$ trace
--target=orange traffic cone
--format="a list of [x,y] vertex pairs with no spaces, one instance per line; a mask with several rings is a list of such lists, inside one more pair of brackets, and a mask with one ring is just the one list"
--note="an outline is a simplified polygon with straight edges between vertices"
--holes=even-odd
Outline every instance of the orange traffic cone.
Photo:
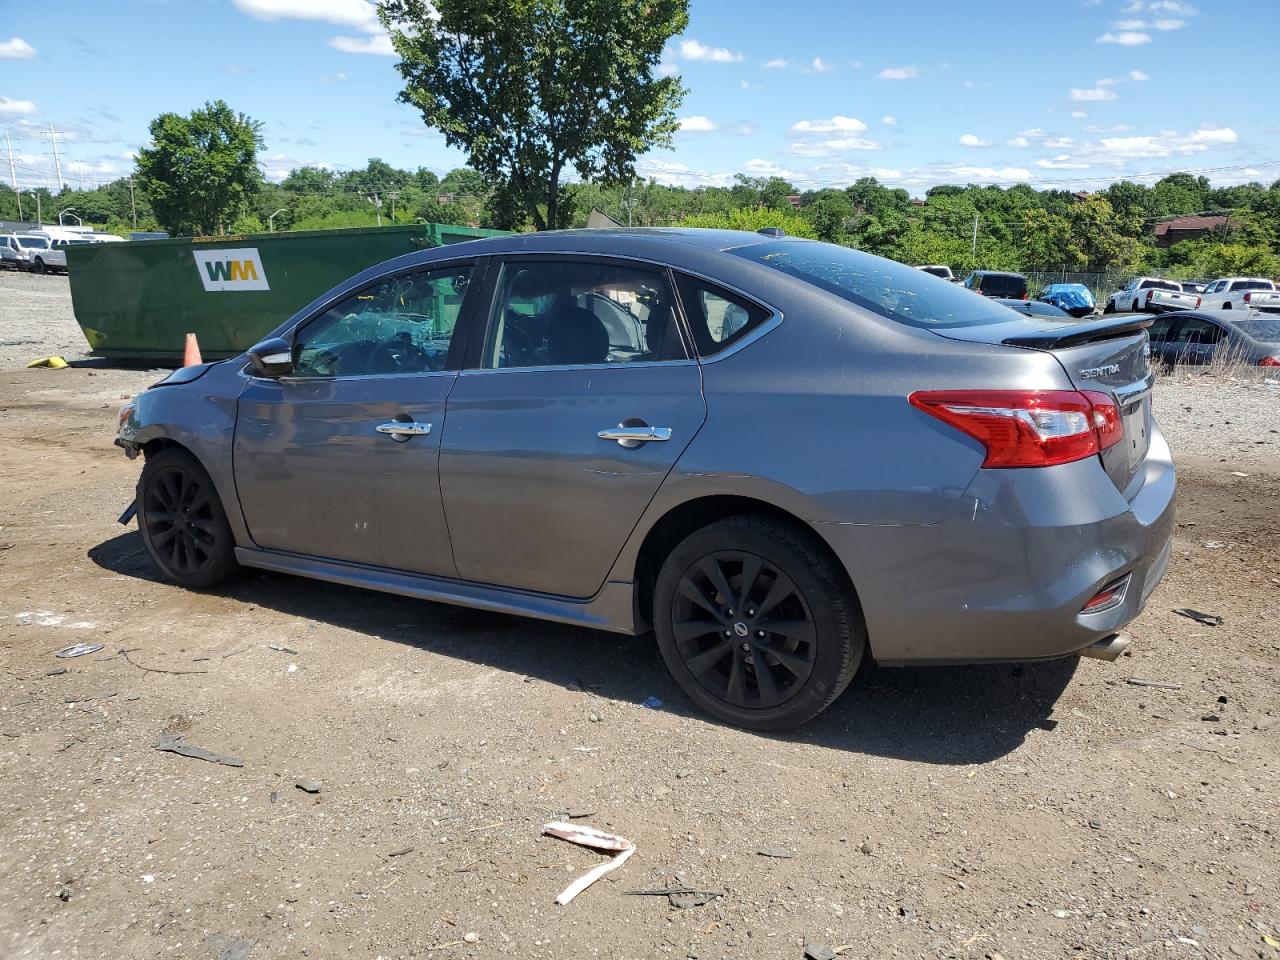
[[187,332],[185,339],[185,346],[183,364],[184,367],[202,364],[203,362],[200,351],[196,334],[193,332]]

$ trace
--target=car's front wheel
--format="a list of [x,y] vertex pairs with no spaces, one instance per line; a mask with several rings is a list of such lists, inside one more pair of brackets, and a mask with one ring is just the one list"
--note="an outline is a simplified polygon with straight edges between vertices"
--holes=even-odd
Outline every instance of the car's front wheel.
[[148,457],[137,486],[137,518],[144,543],[153,560],[166,577],[187,588],[207,589],[225,580],[238,569],[234,554],[234,540],[218,494],[209,475],[194,457],[184,450],[171,447]]
[[691,699],[709,713],[733,725],[762,730],[780,730],[806,722],[830,705],[844,691],[860,664],[866,645],[866,632],[858,600],[835,560],[804,528],[765,516],[738,516],[716,522],[692,533],[671,552],[659,574],[655,588],[654,623],[659,649],[673,677]]

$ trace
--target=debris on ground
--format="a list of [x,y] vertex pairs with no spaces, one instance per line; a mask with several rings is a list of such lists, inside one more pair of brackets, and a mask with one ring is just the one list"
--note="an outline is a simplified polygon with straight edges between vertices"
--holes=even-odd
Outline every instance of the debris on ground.
[[758,855],[771,858],[788,859],[795,857],[794,851],[783,847],[767,847],[756,850]]
[[164,752],[170,752],[183,756],[234,767],[243,767],[245,763],[242,759],[218,753],[190,744],[185,743],[182,737],[174,734],[161,734],[153,744],[154,749]]
[[664,706],[664,702],[656,696],[647,696],[641,703],[642,706],[651,709],[660,709]]
[[602,851],[612,851],[617,853],[611,860],[592,869],[569,885],[556,899],[557,905],[567,905],[580,893],[601,877],[621,866],[635,851],[635,844],[625,838],[607,833],[586,825],[578,825],[560,822],[545,824],[542,832],[579,845]]
[[1189,608],[1175,608],[1173,612],[1205,625],[1215,627],[1224,624],[1224,618],[1218,615],[1205,613]]
[[246,960],[252,948],[256,945],[256,941],[244,938],[236,937],[227,940],[225,944],[217,955],[217,960]]
[[829,946],[825,944],[811,943],[806,943],[804,951],[804,956],[805,960],[835,960],[838,956],[837,952]]
[[33,360],[26,364],[26,368],[39,368],[62,369],[68,368],[69,364],[63,357],[54,355]]
[[568,819],[580,819],[594,815],[597,811],[593,808],[585,807],[570,807],[566,815]]
[[58,651],[55,655],[59,658],[74,658],[97,652],[104,648],[104,644],[100,643],[77,643]]
[[308,793],[313,794],[319,793],[322,788],[322,782],[314,779],[298,779],[295,783],[296,788]]
[[1134,686],[1173,690],[1182,690],[1181,684],[1139,677],[1128,677],[1125,682]]
[[278,652],[283,652],[292,655],[297,655],[298,651],[284,645],[274,644],[267,644],[267,649]]

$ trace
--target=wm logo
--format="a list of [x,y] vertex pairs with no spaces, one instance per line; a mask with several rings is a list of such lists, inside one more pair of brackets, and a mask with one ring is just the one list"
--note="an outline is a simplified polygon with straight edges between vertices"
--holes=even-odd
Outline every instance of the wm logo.
[[257,248],[235,249],[194,250],[193,254],[204,290],[208,292],[249,291],[264,291],[269,289],[266,274]]

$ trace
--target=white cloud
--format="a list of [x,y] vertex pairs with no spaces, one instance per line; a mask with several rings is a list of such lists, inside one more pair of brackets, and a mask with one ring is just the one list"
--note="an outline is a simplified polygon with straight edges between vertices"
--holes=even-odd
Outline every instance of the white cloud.
[[1019,135],[1009,139],[1006,143],[1007,146],[1015,148],[1027,148],[1031,146],[1031,143],[1027,136]]
[[1197,144],[1235,144],[1238,140],[1238,136],[1232,128],[1202,128],[1191,135],[1190,142]]
[[966,133],[961,136],[958,141],[960,145],[973,148],[980,147],[984,147],[989,145],[987,142],[972,134]]
[[1129,80],[1137,82],[1141,82],[1150,79],[1149,75],[1139,70],[1132,70],[1128,75]]
[[719,129],[719,124],[704,115],[692,115],[679,119],[679,132],[686,133],[702,133],[713,132]]
[[1065,170],[1080,170],[1089,169],[1092,165],[1087,162],[1076,159],[1064,154],[1054,158],[1044,158],[1036,161],[1037,166],[1044,169]]
[[896,117],[892,115],[886,115],[881,118],[881,123],[885,125],[892,126],[897,125],[898,121]]
[[1140,19],[1128,19],[1113,21],[1112,27],[1117,30],[1144,30],[1147,26],[1147,21]]
[[754,83],[744,79],[745,80],[740,81],[740,88],[745,91],[751,91],[763,89],[763,85]]
[[997,169],[986,167],[958,166],[950,168],[946,171],[953,176],[970,182],[989,183],[1011,183],[1026,182],[1034,179],[1031,171],[1025,168],[1006,167]]
[[680,69],[679,65],[674,62],[666,60],[661,60],[657,67],[657,74],[662,77],[667,77],[675,75],[679,73]]
[[746,162],[740,167],[740,171],[750,176],[765,177],[779,177],[789,180],[795,179],[799,176],[796,172],[774,162],[758,158]]
[[790,148],[791,152],[799,156],[816,157],[823,157],[856,150],[880,150],[880,145],[867,139],[855,136],[846,137],[831,137],[814,140],[803,140],[793,143]]
[[5,41],[0,41],[0,59],[30,59],[36,56],[36,49],[21,37],[14,37]]
[[1088,113],[1086,111],[1077,109],[1070,112],[1070,117],[1077,119],[1083,119],[1088,117]]
[[1186,21],[1181,19],[1158,19],[1153,22],[1152,26],[1159,31],[1170,31],[1177,30],[1186,25]]
[[864,132],[868,129],[866,124],[858,118],[836,115],[829,119],[801,120],[792,125],[791,131],[797,133],[859,133]]
[[914,65],[908,65],[901,67],[892,67],[883,69],[878,75],[879,78],[889,80],[902,80],[915,79],[920,75],[920,71],[918,67]]
[[1149,34],[1137,31],[1122,31],[1114,33],[1108,30],[1094,41],[1101,44],[1113,44],[1125,46],[1137,46],[1150,43],[1152,39]]
[[346,36],[337,36],[330,39],[329,45],[334,48],[345,53],[390,56],[396,56],[390,37],[384,33],[362,38]]
[[354,28],[369,33],[377,33],[382,31],[374,5],[366,0],[232,0],[233,5],[241,11],[257,19],[268,21],[287,19],[317,21]]
[[789,64],[788,60],[780,58],[775,58],[767,61],[763,64],[763,69],[785,69]]
[[696,170],[676,161],[650,157],[645,157],[637,161],[636,168],[640,176],[667,185],[695,188],[701,186],[728,186],[733,184],[733,177],[730,173]]
[[1160,12],[1174,14],[1181,16],[1192,16],[1197,15],[1199,11],[1191,4],[1182,0],[1155,0],[1147,5],[1152,12]]
[[678,46],[680,56],[683,60],[719,63],[731,63],[743,61],[743,54],[731,51],[726,48],[708,46],[693,38],[689,38],[681,41]]
[[31,100],[15,100],[0,95],[0,116],[15,116],[36,114],[37,106]]
[[823,61],[821,57],[814,57],[810,65],[810,69],[814,72],[821,73],[828,72],[834,68],[828,63]]
[[1105,132],[1127,132],[1134,129],[1131,125],[1122,123],[1117,124],[1103,125],[1094,124],[1085,127],[1086,132],[1092,132],[1096,133]]
[[1108,87],[1100,86],[1085,89],[1073,88],[1070,92],[1070,99],[1075,102],[1086,102],[1109,101],[1118,99],[1118,94]]

